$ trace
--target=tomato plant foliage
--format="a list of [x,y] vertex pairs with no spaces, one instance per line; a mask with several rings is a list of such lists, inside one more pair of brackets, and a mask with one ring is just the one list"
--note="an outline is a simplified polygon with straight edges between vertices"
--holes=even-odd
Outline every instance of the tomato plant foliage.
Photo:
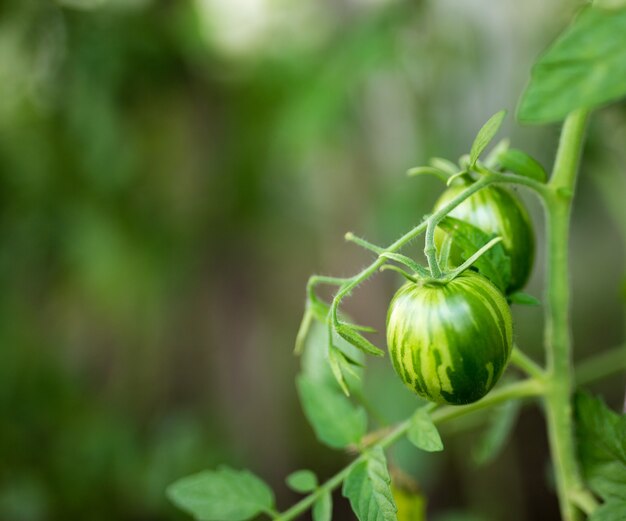
[[[577,394],[572,415],[571,396],[574,390],[569,333],[568,227],[588,110],[626,95],[626,9],[622,0],[611,7],[586,7],[536,64],[517,114],[522,121],[542,123],[565,120],[551,178],[541,164],[526,152],[510,147],[505,139],[486,152],[502,123],[506,111],[497,112],[478,132],[468,153],[455,162],[433,157],[428,165],[410,169],[409,175],[433,174],[448,185],[429,216],[386,248],[348,233],[345,238],[376,255],[372,263],[352,277],[311,276],[307,285],[305,314],[296,338],[296,353],[303,358],[296,385],[303,411],[320,443],[357,455],[347,466],[323,483],[311,470],[297,471],[287,477],[287,486],[306,496],[282,513],[276,510],[273,491],[254,474],[225,467],[180,479],[167,490],[170,500],[197,519],[205,521],[242,521],[263,514],[275,520],[291,521],[311,508],[314,521],[329,521],[332,517],[332,491],[340,488],[360,521],[423,520],[425,499],[404,484],[384,453],[387,447],[405,437],[418,449],[435,453],[445,448],[437,425],[462,415],[492,408],[473,457],[480,464],[496,458],[515,426],[522,398],[540,398],[544,407],[555,474],[560,509],[564,521],[577,521],[581,510],[593,521],[626,520],[626,419],[587,394]],[[404,421],[390,425],[376,418],[381,427],[371,432],[363,381],[366,355],[382,356],[386,353],[365,336],[374,332],[370,327],[354,325],[340,309],[343,300],[365,281],[385,269],[397,272],[408,280],[390,301],[386,334],[390,364],[404,385],[421,397]],[[503,184],[511,184],[531,190],[542,202],[547,213],[545,310],[547,367],[542,367],[513,345],[513,322],[509,304],[538,305],[537,299],[521,292],[533,267],[535,243],[533,226],[522,202]],[[421,234],[425,233],[425,265],[399,251]],[[333,300],[327,303],[316,294],[320,284],[334,287]],[[600,360],[594,367],[594,379],[616,370]],[[509,363],[516,365],[526,376],[503,375]]]
[[533,68],[531,80],[520,104],[518,115],[520,121],[538,123],[554,122],[564,119],[568,113],[581,108],[593,108],[626,95],[626,8],[610,9],[589,6],[583,9],[571,27],[565,31],[539,60]]
[[[498,187],[488,187],[471,196],[449,213],[440,225],[444,232],[435,235],[436,244],[442,246],[447,233],[453,240],[449,259],[455,265],[459,265],[493,237],[501,237],[502,241],[481,257],[474,265],[479,270],[503,291],[507,293],[515,291],[523,287],[528,279],[533,265],[535,244],[533,228],[527,211],[519,199],[508,190]],[[449,188],[440,197],[435,205],[435,209],[441,208],[462,192],[466,185],[461,184]]]
[[223,467],[215,471],[205,471],[184,478],[171,485],[168,490],[168,495],[174,503],[201,521],[240,521],[252,518],[261,513],[272,509],[274,502],[274,497],[272,491],[263,481],[253,474],[247,471],[238,471],[227,467]]
[[626,415],[619,415],[609,409],[603,402],[584,393],[579,393],[576,398],[577,435],[580,459],[584,475],[592,490],[606,502],[593,516],[593,521],[607,521],[625,519],[626,509]]

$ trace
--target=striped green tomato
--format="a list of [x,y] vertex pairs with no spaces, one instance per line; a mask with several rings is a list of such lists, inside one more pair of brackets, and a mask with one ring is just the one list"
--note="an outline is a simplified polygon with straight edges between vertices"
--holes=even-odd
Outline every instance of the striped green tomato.
[[[487,234],[502,237],[502,242],[504,249],[511,261],[511,277],[506,292],[508,294],[520,289],[526,284],[534,262],[535,244],[533,228],[527,211],[518,198],[510,191],[502,187],[486,187],[475,193],[452,210],[448,215],[467,222],[480,229]],[[439,209],[467,188],[467,184],[455,185],[444,191],[435,205],[435,210]],[[458,248],[452,247],[449,260],[452,265],[458,266],[464,261]],[[440,248],[446,236],[444,231],[437,229],[435,235],[436,246]]]
[[467,271],[449,282],[426,281],[410,282],[399,289],[390,303],[387,320],[387,343],[393,367],[403,382],[415,393],[434,402],[458,405],[470,403],[480,399],[491,390],[502,374],[508,361],[512,347],[512,319],[509,307],[504,296],[488,279],[473,271]]

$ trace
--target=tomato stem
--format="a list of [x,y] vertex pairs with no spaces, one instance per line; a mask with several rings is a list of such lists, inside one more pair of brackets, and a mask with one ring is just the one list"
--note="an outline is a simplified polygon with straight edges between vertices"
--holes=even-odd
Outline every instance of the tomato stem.
[[[437,409],[430,414],[434,423],[439,424],[476,411],[490,407],[509,400],[537,396],[541,394],[543,387],[540,383],[533,379],[522,381],[507,385],[495,390],[479,401],[463,406],[445,406]],[[276,521],[289,521],[296,518],[312,507],[316,500],[325,493],[331,491],[340,486],[352,469],[366,458],[367,454],[362,454],[320,486],[316,490],[282,513],[272,517]],[[409,429],[410,423],[410,418],[391,428],[386,428],[382,431],[386,434],[378,442],[370,447],[378,446],[382,448],[386,448],[403,438]],[[370,434],[375,437],[377,432]]]
[[519,368],[529,375],[534,377],[540,380],[544,380],[546,375],[545,371],[535,362],[525,354],[516,346],[514,346],[511,355],[510,361]]
[[[532,378],[503,386],[494,390],[482,399],[474,403],[463,406],[442,406],[431,412],[431,418],[435,424],[440,424],[480,410],[486,409],[507,401],[544,395],[548,391],[542,373],[542,379]],[[590,383],[615,372],[615,364],[620,370],[624,365],[624,354],[626,350],[626,346],[620,346],[603,355],[598,355],[581,363],[576,369],[576,381]],[[272,517],[277,521],[289,521],[301,515],[312,506],[318,498],[340,486],[352,468],[364,459],[361,455],[324,483],[316,490],[282,513]],[[409,419],[390,427],[383,427],[365,436],[369,439],[379,440],[368,448],[378,445],[385,448],[400,440],[407,432],[409,425]],[[587,513],[592,512],[596,506],[595,498],[582,488],[570,489],[567,499]],[[613,361],[619,361],[612,365]],[[434,408],[435,404],[430,405]]]
[[552,176],[549,184],[550,192],[545,201],[547,228],[547,265],[545,338],[548,387],[545,399],[548,435],[555,471],[561,514],[564,521],[575,521],[581,518],[581,513],[571,500],[571,495],[584,489],[576,455],[574,439],[571,398],[573,385],[570,319],[570,300],[568,255],[570,216],[584,134],[588,117],[588,111],[578,110],[569,115],[564,124]]
[[351,232],[347,232],[345,235],[345,240],[351,242],[360,246],[365,249],[373,252],[377,254],[377,255],[381,254],[384,250],[384,248],[380,247],[361,238],[355,235]]

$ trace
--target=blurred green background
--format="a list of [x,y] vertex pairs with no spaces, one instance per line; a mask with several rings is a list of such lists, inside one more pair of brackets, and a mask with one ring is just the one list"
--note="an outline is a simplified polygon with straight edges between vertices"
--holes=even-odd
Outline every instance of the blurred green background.
[[[407,179],[403,172],[435,155],[454,159],[466,152],[480,124],[502,107],[513,113],[533,61],[568,21],[578,5],[572,2],[457,0],[0,0],[0,520],[185,520],[164,498],[165,486],[181,476],[223,463],[251,469],[273,485],[283,508],[297,499],[283,484],[285,474],[307,466],[327,478],[348,459],[318,445],[301,411],[293,385],[299,362],[291,355],[309,273],[351,275],[367,262],[368,255],[342,240],[349,230],[386,245],[427,214],[442,186],[436,179]],[[599,112],[593,121],[573,223],[572,269],[577,360],[622,342],[624,325],[624,237],[626,233],[626,111],[623,104]],[[454,424],[444,431],[445,454],[427,457],[399,446],[393,461],[412,475],[428,498],[430,520],[557,520],[541,411],[531,406],[521,415],[510,443],[497,460],[479,469],[468,455],[481,430],[477,424]],[[384,332],[386,305],[400,281],[389,272],[370,281],[347,304],[350,314]],[[373,362],[367,378],[371,399],[392,418],[408,414],[415,401],[397,382],[386,360]],[[550,165],[559,128],[521,128],[509,117],[504,129],[514,143]],[[541,360],[542,308],[515,309],[517,341],[527,353]],[[622,406],[623,374],[591,387],[615,407]],[[542,247],[528,292],[541,296]],[[541,208],[526,198],[542,238]],[[354,518],[337,496],[336,519]]]

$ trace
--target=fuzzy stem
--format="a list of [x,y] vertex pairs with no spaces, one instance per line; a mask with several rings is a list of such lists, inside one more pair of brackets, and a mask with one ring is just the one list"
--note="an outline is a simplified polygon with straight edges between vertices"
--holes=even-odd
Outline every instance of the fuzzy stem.
[[[494,390],[485,397],[477,402],[463,406],[447,406],[439,408],[431,413],[431,418],[435,424],[440,424],[477,411],[489,408],[506,401],[544,395],[548,388],[543,377],[539,379],[533,378],[503,386]],[[626,351],[626,346],[621,346],[604,354],[595,356],[581,363],[576,369],[576,382],[591,383],[615,372],[615,365],[608,361],[618,361],[617,366],[621,368],[625,365],[623,355]],[[276,521],[288,521],[295,518],[305,512],[325,491],[331,491],[340,485],[353,467],[363,459],[362,455],[319,487],[316,491],[307,496],[280,515],[275,517]],[[380,440],[371,446],[379,444],[384,448],[397,441],[405,435],[410,423],[406,420],[393,427],[387,427],[369,434],[368,438]],[[593,497],[583,489],[578,488],[569,494],[570,500],[589,514],[596,506]],[[588,369],[593,366],[592,372]]]
[[545,379],[545,372],[540,366],[524,353],[515,345],[511,354],[511,363],[513,364],[522,370],[527,374],[541,380]]
[[570,324],[570,298],[568,261],[570,216],[579,162],[588,113],[581,110],[572,113],[566,120],[563,127],[552,178],[549,184],[550,196],[546,198],[547,246],[546,316],[545,337],[548,386],[545,399],[549,443],[554,464],[562,521],[578,521],[582,515],[570,498],[584,489],[575,451],[571,397],[573,385],[572,356]]
[[[543,388],[542,384],[532,379],[511,384],[495,390],[481,400],[465,406],[446,406],[431,412],[431,417],[434,423],[439,424],[469,413],[493,406],[508,400],[524,398],[541,395]],[[341,485],[352,469],[366,458],[368,454],[362,454],[324,483],[316,490],[273,519],[277,521],[289,521],[298,517],[311,507],[319,497]],[[385,448],[393,444],[404,437],[410,426],[410,418],[398,424],[389,431],[376,445]]]

